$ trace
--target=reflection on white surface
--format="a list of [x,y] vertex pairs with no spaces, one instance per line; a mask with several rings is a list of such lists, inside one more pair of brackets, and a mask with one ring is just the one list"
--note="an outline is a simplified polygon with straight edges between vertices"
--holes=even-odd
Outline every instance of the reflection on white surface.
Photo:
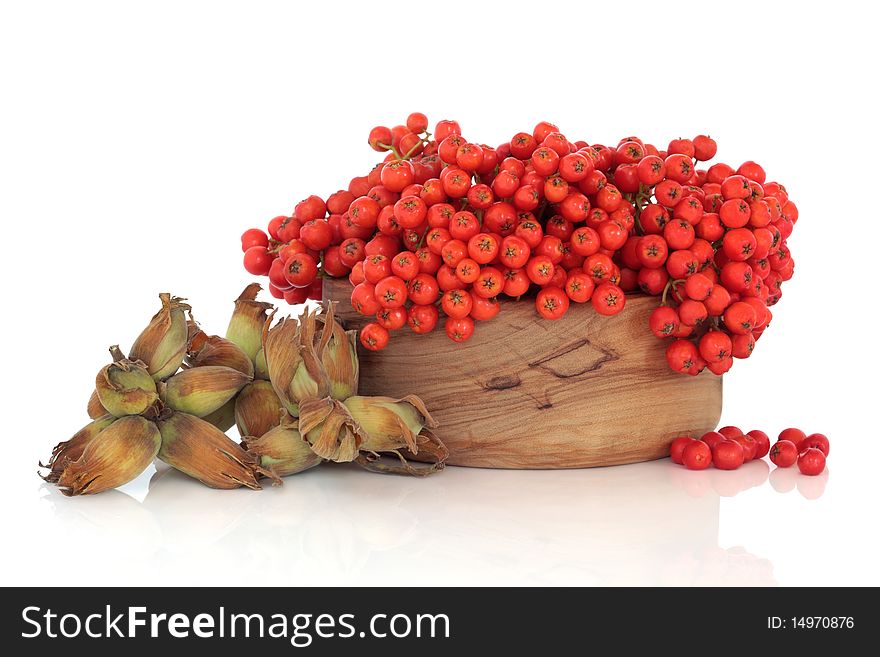
[[786,468],[774,468],[769,477],[770,484],[777,493],[788,493],[796,490],[804,497],[811,500],[820,498],[825,490],[829,476],[829,470],[827,469],[817,476],[805,476],[799,473],[797,466]]
[[[320,468],[286,479],[283,487],[260,491],[213,491],[171,469],[154,473],[142,503],[121,491],[70,500],[47,487],[49,499],[73,559],[79,550],[102,550],[107,568],[135,564],[134,577],[141,583],[293,585],[318,584],[701,584],[776,585],[771,564],[743,547],[719,545],[719,500],[767,483],[769,468],[763,460],[729,473],[713,470],[693,472],[663,461],[628,466],[564,471],[511,471],[450,468],[440,475],[423,480],[374,475],[346,466]],[[808,479],[792,472],[770,475],[773,488],[796,488],[806,497],[819,496],[827,476]]]

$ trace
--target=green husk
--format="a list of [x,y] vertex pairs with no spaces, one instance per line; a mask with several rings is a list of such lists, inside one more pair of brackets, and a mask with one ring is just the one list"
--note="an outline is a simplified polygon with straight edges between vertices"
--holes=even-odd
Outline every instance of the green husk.
[[226,332],[226,337],[238,346],[251,360],[255,359],[258,352],[262,346],[262,335],[265,322],[273,308],[271,304],[256,301],[256,297],[262,288],[259,284],[254,283],[247,286],[236,301],[232,317]]
[[129,416],[117,419],[88,441],[81,456],[75,461],[67,461],[58,475],[57,482],[63,493],[70,496],[97,493],[124,485],[142,473],[152,462],[159,450],[161,440],[159,430],[154,423],[140,416]]
[[161,293],[159,297],[163,307],[154,315],[149,324],[141,333],[132,345],[129,355],[129,359],[142,361],[155,380],[163,380],[171,376],[180,368],[186,354],[188,331],[185,313],[191,309],[183,298],[173,297],[168,293]]
[[97,390],[93,390],[87,404],[87,413],[90,418],[94,420],[102,417],[108,415],[108,411],[102,405],[97,393]]
[[303,434],[315,453],[325,459],[337,462],[351,462],[357,458],[365,434],[342,403],[329,397],[324,399],[304,399],[300,404],[299,431]]
[[210,366],[222,366],[232,368],[252,378],[254,374],[254,362],[241,348],[229,339],[214,335],[210,336],[199,329],[195,332],[191,331],[185,364],[191,368]]
[[235,409],[236,397],[226,402],[222,407],[211,413],[201,418],[218,428],[222,432],[227,432],[230,428],[236,424],[235,419]]
[[400,399],[377,396],[353,396],[342,402],[367,435],[361,449],[377,452],[391,451],[406,448],[412,451],[418,451],[416,438],[424,428],[435,428],[437,424],[430,415],[423,401],[414,394]]
[[57,483],[62,472],[69,462],[75,461],[81,457],[87,445],[99,434],[113,423],[117,418],[106,413],[104,416],[94,420],[81,429],[69,439],[58,444],[53,450],[47,464],[38,464],[42,468],[49,468],[49,473],[42,477],[46,482]]
[[324,326],[317,349],[330,381],[330,393],[333,398],[342,401],[358,393],[359,367],[359,362],[356,349],[357,343],[357,331],[344,331],[341,325],[334,319],[334,304],[328,302],[325,306],[325,314],[323,318]]
[[259,437],[280,424],[282,419],[283,409],[282,403],[269,381],[255,381],[245,386],[239,393],[235,399],[234,412],[235,423],[241,436]]
[[251,377],[233,368],[216,365],[208,365],[181,371],[162,384],[160,390],[163,402],[172,409],[200,417],[208,415],[218,410],[231,399],[247,384],[251,381]]
[[143,413],[157,401],[158,395],[156,384],[143,362],[125,359],[116,347],[112,347],[111,352],[117,360],[101,369],[96,377],[96,394],[100,403],[110,414],[118,417]]
[[171,466],[213,488],[232,489],[244,486],[254,490],[261,489],[258,479],[262,476],[267,476],[280,483],[274,473],[261,467],[256,457],[246,451],[211,424],[190,414],[174,412],[158,421],[161,441],[158,457]]
[[262,467],[273,472],[278,477],[289,476],[319,465],[322,461],[321,457],[314,453],[309,445],[302,437],[294,422],[274,427],[260,437],[248,436],[243,439],[242,446],[246,451],[258,457]]

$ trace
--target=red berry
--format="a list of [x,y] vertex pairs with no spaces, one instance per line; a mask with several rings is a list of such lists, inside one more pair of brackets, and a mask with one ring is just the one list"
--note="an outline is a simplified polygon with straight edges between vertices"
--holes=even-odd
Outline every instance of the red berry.
[[683,464],[683,452],[686,447],[695,440],[688,436],[675,438],[671,443],[670,448],[670,457],[673,463]]
[[433,136],[438,142],[453,134],[461,135],[461,129],[457,121],[450,120],[441,120],[436,124]]
[[392,274],[392,265],[390,259],[384,255],[380,254],[375,254],[367,257],[363,262],[363,273],[366,281],[374,285]]
[[269,244],[269,239],[265,232],[259,229],[253,228],[245,231],[241,237],[242,251],[245,252],[251,247],[256,246],[268,248]]
[[456,342],[463,342],[467,340],[473,335],[474,329],[474,321],[468,316],[463,318],[447,318],[445,325],[445,330],[448,337]]
[[421,133],[426,131],[428,126],[428,119],[423,113],[417,112],[413,112],[407,117],[406,126],[412,133]]
[[733,470],[738,468],[747,460],[745,450],[738,441],[725,438],[715,444],[712,450],[712,456],[715,467],[722,470]]
[[565,292],[571,300],[577,303],[585,303],[589,301],[595,287],[591,278],[582,272],[574,271],[567,276],[565,283]]
[[574,183],[584,179],[593,169],[593,164],[591,160],[581,153],[571,153],[562,156],[559,166],[559,173],[567,182]]
[[810,476],[816,476],[820,474],[825,470],[826,462],[826,455],[820,449],[811,447],[801,453],[797,460],[798,467],[801,473]]
[[480,264],[487,264],[493,261],[499,253],[500,247],[498,239],[494,235],[487,233],[479,233],[471,238],[467,244],[467,255]]
[[470,313],[471,318],[478,321],[487,321],[497,316],[501,309],[501,304],[497,297],[486,298],[474,295],[472,295],[472,307]]
[[700,439],[703,442],[707,444],[710,448],[714,448],[717,443],[727,439],[726,436],[716,431],[712,431],[704,434]]
[[593,307],[599,314],[607,316],[615,315],[624,309],[626,302],[626,296],[622,289],[616,285],[611,283],[602,283],[594,289],[591,299]]
[[268,275],[273,259],[266,247],[256,246],[251,246],[244,254],[243,261],[244,267],[250,274],[258,276]]
[[779,433],[778,439],[779,441],[786,440],[792,442],[799,453],[802,449],[802,442],[807,438],[806,434],[802,430],[795,428],[788,428]]
[[449,317],[459,319],[466,317],[470,314],[473,306],[473,298],[471,294],[465,290],[461,289],[453,289],[444,294],[441,301],[441,306],[445,314]]
[[646,267],[639,270],[637,276],[637,283],[639,288],[647,294],[654,295],[660,295],[664,289],[670,277],[664,268],[650,268]]
[[734,302],[725,311],[723,315],[725,325],[731,333],[742,335],[749,333],[755,328],[757,318],[757,314],[755,310],[750,304],[743,302]]
[[558,153],[549,147],[543,146],[533,152],[530,159],[535,171],[540,175],[545,176],[549,176],[557,171],[560,159]]
[[730,425],[721,428],[716,431],[721,434],[727,438],[732,439],[744,435],[740,428]]
[[685,292],[690,299],[696,301],[705,301],[711,294],[714,286],[712,280],[706,275],[700,273],[696,273],[686,279],[684,287]]
[[707,364],[707,368],[714,374],[720,376],[730,370],[733,364],[733,360],[730,356],[719,361],[712,362]]
[[472,292],[476,295],[485,298],[490,298],[495,296],[501,292],[504,285],[504,279],[501,271],[493,267],[483,267],[477,279],[473,284]]
[[721,222],[728,228],[734,229],[744,227],[749,221],[751,213],[751,209],[748,203],[742,199],[732,199],[723,202],[718,212]]
[[731,261],[744,261],[748,260],[755,254],[757,247],[757,241],[753,232],[746,228],[735,228],[725,233],[722,244],[724,253]]
[[380,178],[382,186],[392,192],[399,192],[414,182],[414,171],[413,166],[409,161],[403,160],[393,160],[384,164],[381,170]]
[[799,447],[801,451],[813,448],[819,449],[826,457],[829,455],[830,445],[828,438],[823,434],[819,433],[809,434],[801,443]]
[[564,315],[569,309],[569,296],[560,288],[548,285],[540,290],[536,297],[536,308],[539,314],[545,319],[553,320],[558,319]]
[[677,279],[683,279],[698,272],[700,265],[692,251],[686,249],[678,250],[672,252],[667,259],[666,268],[671,277]]
[[503,239],[498,256],[502,265],[511,269],[519,269],[525,266],[529,259],[531,251],[527,243],[521,238],[511,234]]
[[741,175],[728,175],[721,183],[721,192],[724,198],[729,200],[744,199],[750,197],[751,190],[747,179]]
[[701,356],[709,363],[723,360],[730,355],[732,347],[731,339],[725,332],[712,330],[704,334],[699,343],[699,351]]
[[356,226],[367,229],[371,229],[375,227],[381,208],[377,201],[367,196],[362,196],[354,200],[350,206],[348,212],[351,222]]
[[747,434],[743,434],[733,438],[734,441],[741,445],[743,449],[745,461],[751,461],[756,457],[757,451],[757,443],[752,437]]
[[370,132],[368,138],[368,143],[375,151],[384,152],[392,145],[392,133],[390,129],[384,126],[376,126]]
[[283,292],[291,288],[293,288],[285,276],[285,265],[286,263],[279,258],[272,261],[268,274],[270,285],[280,291],[283,299]]
[[685,299],[679,306],[678,311],[682,324],[689,326],[694,327],[702,324],[708,317],[708,311],[704,303],[690,299]]
[[374,294],[379,304],[384,308],[389,308],[393,309],[402,307],[408,299],[407,286],[404,280],[397,276],[392,275],[384,278],[375,284]]
[[360,334],[360,343],[367,349],[373,351],[377,351],[385,348],[389,342],[390,336],[389,332],[386,328],[375,322],[372,322],[363,327]]
[[693,441],[685,446],[682,452],[682,462],[688,469],[695,470],[703,470],[708,468],[712,462],[712,454],[710,448],[705,442],[699,441]]
[[323,200],[314,194],[296,204],[293,215],[300,223],[305,223],[312,220],[325,218],[327,208]]
[[717,145],[714,139],[703,135],[699,135],[693,139],[694,153],[694,158],[699,161],[707,161],[713,158],[717,151]]
[[653,311],[649,320],[649,325],[652,332],[657,338],[663,338],[673,336],[680,326],[680,319],[677,312],[673,309],[667,306],[660,306]]
[[280,240],[279,232],[283,224],[289,220],[289,217],[283,215],[277,216],[270,220],[268,224],[268,232],[271,239]]
[[683,373],[693,373],[698,369],[698,365],[701,358],[698,353],[697,348],[693,343],[687,340],[680,339],[673,342],[667,347],[666,354],[667,362],[671,369]]
[[785,468],[789,467],[797,461],[798,455],[797,447],[791,441],[783,439],[774,444],[769,451],[770,460],[778,467]]
[[509,297],[519,297],[528,292],[531,281],[526,273],[524,269],[514,270],[508,269],[504,274],[504,287],[502,291]]
[[684,155],[688,158],[693,158],[695,154],[695,143],[689,139],[684,139],[680,138],[678,139],[673,139],[669,144],[666,151],[670,154],[680,154]]
[[538,143],[534,136],[528,133],[520,132],[515,135],[509,142],[510,151],[514,158],[524,159],[528,159],[537,147]]
[[693,174],[693,164],[690,157],[680,153],[674,153],[666,158],[665,162],[667,179],[674,181],[681,184],[687,183]]
[[391,258],[391,269],[393,274],[407,281],[412,280],[419,272],[419,264],[416,254],[410,251],[404,251]]
[[753,351],[755,346],[755,339],[753,333],[737,335],[732,337],[732,348],[731,355],[736,358],[744,359],[749,357]]
[[382,326],[390,331],[398,330],[404,326],[407,321],[407,310],[402,306],[397,308],[383,308],[376,314],[376,321]]
[[439,320],[439,313],[435,305],[421,305],[417,304],[411,306],[407,313],[407,323],[415,334],[424,334],[433,331]]
[[394,218],[399,225],[405,229],[414,229],[422,225],[426,218],[428,209],[424,201],[418,196],[411,195],[403,197],[394,204],[392,210]]
[[676,219],[664,225],[663,236],[670,248],[675,250],[686,249],[692,245],[695,239],[695,234],[693,226],[685,220],[680,219]]
[[640,182],[645,185],[655,185],[664,179],[666,172],[666,166],[663,160],[659,157],[655,155],[647,155],[638,162],[637,169],[637,174]]
[[762,458],[768,454],[770,447],[770,443],[768,435],[762,431],[758,430],[751,430],[746,434],[752,437],[755,442],[756,448],[754,459],[758,459]]
[[351,298],[351,302],[356,311],[365,316],[373,316],[382,309],[375,296],[375,287],[370,283],[364,282],[355,286],[352,292]]
[[748,161],[741,164],[736,173],[750,180],[759,183],[759,184],[765,182],[766,178],[766,174],[763,168],[753,161]]
[[465,143],[458,148],[456,154],[455,161],[459,167],[468,172],[473,172],[481,166],[484,158],[484,153],[482,148],[475,144]]
[[308,297],[309,288],[291,288],[283,292],[283,297],[286,303],[290,305],[296,305],[305,303]]

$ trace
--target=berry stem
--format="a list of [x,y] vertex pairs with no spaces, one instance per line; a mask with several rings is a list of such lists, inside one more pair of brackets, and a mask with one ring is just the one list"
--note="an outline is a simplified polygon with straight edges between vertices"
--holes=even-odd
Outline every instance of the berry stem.
[[668,292],[676,286],[679,285],[684,284],[684,279],[671,279],[667,281],[667,282],[662,293],[661,300],[661,305],[664,306],[668,305],[667,300]]
[[397,150],[393,145],[381,143],[377,143],[378,146],[386,150],[390,150],[394,154],[397,159],[403,159],[400,154]]

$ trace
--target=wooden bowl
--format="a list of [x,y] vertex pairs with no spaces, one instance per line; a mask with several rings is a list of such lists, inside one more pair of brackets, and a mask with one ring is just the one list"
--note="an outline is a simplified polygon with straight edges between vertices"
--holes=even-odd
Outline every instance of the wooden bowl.
[[[487,322],[479,322],[473,338],[460,345],[449,340],[441,327],[428,335],[417,335],[406,329],[393,334],[389,346],[379,353],[360,349],[361,365],[360,394],[399,397],[412,393],[421,397],[440,425],[436,432],[450,450],[449,464],[493,468],[576,468],[630,463],[666,457],[670,441],[678,435],[700,435],[716,427],[721,414],[722,379],[707,371],[693,378],[670,371],[664,357],[665,344],[648,330],[648,319],[658,299],[638,294],[628,298],[625,310],[613,318],[599,316],[589,304],[575,305],[557,322],[538,318],[532,300],[505,300],[498,316]],[[370,320],[354,312],[350,304],[351,286],[345,279],[326,279],[323,298],[338,302],[338,315],[347,328],[359,328]]]

